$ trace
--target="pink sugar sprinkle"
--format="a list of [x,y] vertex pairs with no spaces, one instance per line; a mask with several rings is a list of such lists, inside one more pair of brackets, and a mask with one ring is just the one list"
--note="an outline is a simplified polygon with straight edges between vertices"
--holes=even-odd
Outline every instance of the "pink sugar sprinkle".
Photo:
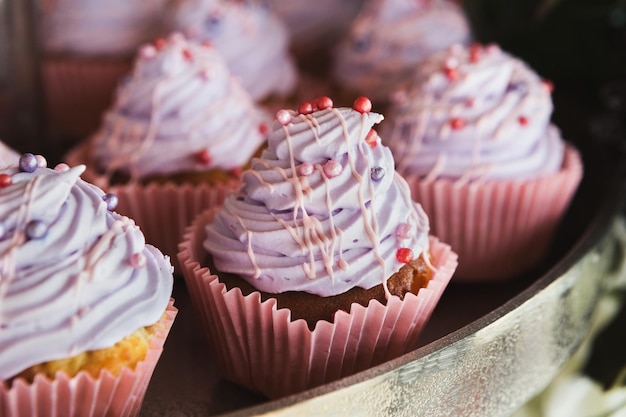
[[276,114],[276,119],[280,124],[284,126],[288,125],[291,121],[292,117],[288,110],[282,109],[283,110],[279,110]]
[[129,261],[132,267],[136,269],[143,268],[146,264],[146,257],[141,253],[136,253],[132,255],[131,256]]
[[338,162],[334,160],[328,160],[323,167],[324,173],[325,173],[327,177],[332,178],[337,176],[341,174],[343,170],[343,169],[342,165]]
[[304,176],[308,176],[314,173],[314,166],[308,162],[304,162],[304,163],[300,165],[298,170],[301,175]]
[[69,170],[71,168],[65,163],[60,163],[55,166],[54,170],[60,172],[64,172]]

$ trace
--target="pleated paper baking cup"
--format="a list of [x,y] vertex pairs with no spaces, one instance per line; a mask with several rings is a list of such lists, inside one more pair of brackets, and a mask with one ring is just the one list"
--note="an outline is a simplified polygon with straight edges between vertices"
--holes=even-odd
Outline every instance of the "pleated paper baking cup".
[[537,264],[547,253],[559,223],[570,203],[582,178],[583,166],[577,149],[567,145],[562,169],[554,175],[527,181],[490,181],[459,184],[451,180],[443,179],[427,182],[412,178],[407,178],[414,200],[420,203],[430,219],[431,233],[452,246],[459,256],[459,265],[454,277],[455,281],[492,281],[508,279],[518,276]]
[[224,182],[197,185],[168,183],[163,184],[153,183],[146,186],[136,184],[132,185],[110,186],[106,178],[96,172],[92,164],[88,149],[88,142],[75,147],[65,156],[65,162],[69,165],[88,164],[87,169],[81,178],[107,191],[117,195],[119,202],[115,211],[134,220],[143,232],[147,242],[158,248],[165,254],[170,256],[176,275],[180,275],[181,271],[177,258],[178,246],[182,239],[185,228],[189,226],[197,215],[208,209],[222,204],[227,194],[240,186],[240,180],[234,179]]
[[150,380],[177,312],[171,301],[159,323],[157,323],[158,332],[154,338],[144,360],[138,363],[134,369],[124,368],[117,377],[106,371],[101,372],[98,379],[83,371],[70,378],[64,372],[58,372],[53,381],[42,375],[37,375],[31,384],[19,378],[9,387],[0,382],[0,416],[5,417],[117,417],[132,417],[138,415]]
[[181,270],[177,259],[178,245],[182,240],[185,229],[190,225],[198,214],[209,208],[221,205],[229,192],[240,186],[239,180],[234,179],[223,183],[192,185],[168,183],[162,184],[153,183],[146,186],[136,185],[114,186],[108,190],[118,196],[119,203],[115,211],[134,220],[143,232],[147,242],[159,248],[162,252],[170,257],[176,274],[180,276]]
[[449,246],[431,237],[430,250],[437,270],[426,288],[422,288],[417,295],[407,294],[403,300],[393,296],[385,305],[373,300],[366,307],[353,303],[350,313],[338,311],[333,322],[319,321],[312,332],[303,319],[291,321],[289,309],[277,309],[276,300],[271,298],[262,303],[259,291],[244,297],[238,288],[227,291],[226,286],[201,263],[207,254],[202,245],[205,238],[204,226],[212,220],[216,210],[210,210],[200,215],[188,229],[180,246],[179,259],[194,308],[207,335],[211,348],[217,356],[225,378],[274,399],[323,384],[360,371],[396,357],[415,347],[419,335],[434,309],[456,268],[456,255]]
[[54,135],[64,139],[69,137],[75,141],[79,140],[97,129],[102,115],[106,109],[110,106],[114,92],[118,84],[131,69],[132,59],[91,59],[69,58],[44,58],[42,65],[42,76],[46,115],[49,126]]

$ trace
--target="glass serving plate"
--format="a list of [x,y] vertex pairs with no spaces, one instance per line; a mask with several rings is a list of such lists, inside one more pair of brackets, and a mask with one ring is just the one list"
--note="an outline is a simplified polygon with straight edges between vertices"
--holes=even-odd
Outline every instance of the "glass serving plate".
[[452,282],[446,290],[415,349],[396,359],[351,376],[295,395],[272,401],[222,379],[195,317],[182,279],[177,279],[174,295],[180,311],[146,396],[141,416],[312,416],[507,416],[544,388],[575,350],[587,333],[597,300],[623,270],[624,239],[620,233],[622,199],[625,194],[624,167],[620,154],[590,142],[579,141],[585,165],[585,175],[573,202],[559,229],[550,253],[543,263],[522,278],[504,283],[472,284]]

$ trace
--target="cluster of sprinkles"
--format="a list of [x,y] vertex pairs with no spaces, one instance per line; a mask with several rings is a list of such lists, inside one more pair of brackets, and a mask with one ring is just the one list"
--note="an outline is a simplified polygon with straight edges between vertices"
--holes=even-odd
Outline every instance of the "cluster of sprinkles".
[[[441,100],[445,101],[450,92],[461,82],[465,81],[472,72],[487,59],[503,52],[497,44],[486,44],[475,43],[467,47],[457,44],[452,45],[445,51],[440,63],[436,65],[433,72],[425,83],[439,86],[443,78],[445,89],[434,93],[425,93],[421,91],[410,92],[403,90],[394,93],[392,97],[395,104],[401,107],[413,108],[408,95],[419,94],[419,100],[429,104],[417,108],[421,111],[418,117],[414,114],[408,115],[405,122],[398,123],[394,129],[402,129],[397,133],[391,134],[404,137],[410,148],[398,161],[398,169],[402,170],[411,165],[410,157],[418,152],[422,136],[426,134],[428,123],[427,118],[436,112]],[[463,131],[471,126],[479,126],[485,123],[484,118],[488,117],[493,113],[487,113],[480,115],[473,121],[457,114],[465,107],[472,108],[480,101],[480,92],[478,95],[465,97],[459,102],[451,102],[450,114],[445,122],[441,126],[439,133],[439,140],[445,140],[450,133]],[[503,121],[495,132],[492,139],[497,140],[504,128],[512,122],[524,129],[532,125],[533,118],[528,114],[526,103],[536,95],[529,94],[529,89],[535,85],[528,79],[522,79],[517,82],[510,80],[507,88],[520,91],[522,96],[512,115]],[[431,179],[437,176],[445,163],[445,155],[441,155],[429,174],[424,178]],[[549,94],[553,93],[554,87],[551,81],[543,79],[539,87]],[[478,159],[481,138],[474,138],[474,157]],[[477,175],[490,168],[477,165],[468,176]],[[524,71],[515,70],[514,74],[523,74]],[[476,133],[481,129],[477,128]]]
[[[313,112],[322,110],[333,109],[333,101],[328,97],[324,96],[309,102],[304,102],[299,105],[296,112],[285,110],[279,110],[276,114],[276,121],[284,127],[290,126],[295,117],[311,118]],[[405,246],[417,235],[417,227],[409,223],[399,223],[395,231],[395,237],[397,244],[396,261],[401,264],[409,264],[416,258],[412,249]],[[292,165],[294,172],[303,177],[308,177],[320,169],[326,181],[338,176],[344,171],[340,162],[330,159],[320,167],[308,162],[302,162],[296,167],[292,159]],[[354,102],[352,109],[364,115],[372,111],[372,102],[366,97],[359,97]],[[375,148],[380,141],[378,134],[373,128],[364,137],[364,142],[368,147]],[[370,167],[370,177],[373,182],[380,182],[386,174],[385,169],[379,166]],[[365,223],[375,248],[378,244],[376,236],[377,225],[374,218]],[[299,182],[297,177],[290,180],[296,186]],[[390,295],[384,278],[384,286],[386,294]],[[304,265],[305,271],[310,271],[311,267]],[[336,231],[332,234],[340,235],[342,231]],[[305,240],[310,232],[305,232]],[[384,265],[382,258],[378,262]],[[329,266],[327,261],[325,262],[328,271]],[[332,279],[332,267],[329,272]],[[355,173],[360,182],[361,177]],[[300,195],[296,188],[296,196]],[[326,241],[322,239],[318,244]],[[343,262],[339,260],[339,266]],[[306,213],[302,215],[307,218]],[[362,210],[365,210],[363,205]]]
[[[453,45],[448,50],[451,55],[442,63],[441,71],[449,82],[453,83],[463,79],[465,75],[459,59],[460,53],[463,48],[459,45]],[[489,44],[484,46],[475,42],[467,50],[467,61],[469,65],[477,64],[486,56],[497,53],[501,51],[498,45],[494,44]],[[466,127],[467,123],[465,119],[457,117],[453,117],[449,119],[449,125],[452,130],[460,130]],[[517,117],[518,123],[522,126],[526,126],[530,123],[530,119],[528,115],[522,114]],[[542,84],[550,94],[554,90],[551,81],[543,80]],[[469,98],[466,102],[467,107],[472,107],[475,103],[475,99]]]
[[[47,160],[41,155],[35,155],[31,153],[25,153],[20,156],[18,163],[19,172],[24,173],[33,173],[40,168],[47,168]],[[48,226],[41,220],[35,219],[29,221],[24,227],[24,235],[29,240],[36,240],[46,238],[48,231]],[[106,193],[101,197],[108,211],[115,210],[119,202],[117,195],[113,193]],[[142,252],[131,255],[129,262],[134,268],[143,268],[146,264],[146,259]],[[13,185],[13,180],[12,175],[5,173],[0,173],[0,191]],[[0,239],[6,238],[9,230],[6,224],[0,220]],[[71,168],[65,163],[59,163],[54,167],[54,171],[59,172],[66,172]],[[15,239],[18,239],[19,235],[15,234]]]
[[[215,49],[210,41],[198,42],[187,39],[182,33],[174,32],[166,38],[157,38],[152,42],[139,47],[138,56],[138,64],[153,61],[167,53],[169,57],[173,57],[173,65],[161,66],[161,71],[170,78],[180,71],[190,69],[196,72],[196,76],[205,82],[213,81],[216,70],[211,61],[199,58],[207,51]],[[160,100],[157,95],[161,89],[156,87],[150,100],[153,104],[153,114],[150,118],[148,128],[140,129],[132,135],[140,139],[134,152],[130,152],[122,158],[115,160],[108,164],[107,173],[110,175],[125,164],[131,163],[140,158],[156,139],[161,121],[157,115],[160,104]],[[200,149],[196,147],[189,152],[189,164],[205,168],[209,167],[216,161],[208,146]],[[121,132],[129,128],[124,126],[116,126],[109,142],[110,148],[115,148],[123,139]],[[269,127],[266,123],[261,121],[258,125],[258,133],[264,138],[269,132]],[[230,83],[239,84],[239,80],[235,77],[230,77]],[[124,96],[120,93],[118,100],[123,103]],[[130,172],[132,180],[136,179],[131,167]],[[237,89],[243,91],[241,86],[237,84]],[[237,176],[236,168],[234,168],[233,175]],[[165,79],[166,83],[172,80]]]

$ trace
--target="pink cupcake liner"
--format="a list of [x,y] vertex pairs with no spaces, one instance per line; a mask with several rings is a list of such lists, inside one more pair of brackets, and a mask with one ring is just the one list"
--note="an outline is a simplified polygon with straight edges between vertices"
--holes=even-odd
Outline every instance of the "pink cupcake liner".
[[119,203],[115,211],[134,220],[143,232],[147,242],[157,247],[165,254],[170,256],[175,272],[180,275],[181,269],[176,256],[178,252],[178,245],[182,240],[185,228],[189,226],[198,214],[209,208],[221,205],[229,192],[235,190],[240,184],[239,180],[234,179],[224,183],[194,185],[186,184],[180,185],[172,183],[158,184],[150,184],[146,186],[134,185],[116,186],[110,187],[109,191],[117,195]]
[[159,323],[159,331],[153,340],[144,360],[136,365],[135,369],[124,368],[117,377],[106,371],[101,372],[98,378],[94,378],[88,373],[83,371],[71,378],[59,371],[53,381],[42,375],[37,375],[31,384],[19,378],[9,387],[0,382],[0,416],[7,417],[101,417],[132,417],[138,415],[151,377],[162,352],[164,344],[177,312],[172,299]]
[[[221,183],[196,185],[167,183],[163,184],[152,183],[146,186],[135,184],[119,186],[109,186],[106,178],[88,167],[82,178],[109,192],[116,194],[119,200],[118,206],[115,211],[134,220],[143,232],[147,243],[152,244],[170,257],[176,273],[180,275],[181,269],[176,256],[178,252],[178,245],[182,240],[185,228],[189,226],[197,215],[205,210],[222,204],[227,194],[240,186],[240,181],[236,179]],[[76,147],[66,155],[65,161],[71,166],[85,163],[89,164],[88,143]]]
[[63,139],[69,136],[74,139],[79,139],[91,133],[97,129],[103,112],[110,106],[114,92],[119,82],[131,69],[132,59],[99,59],[61,58],[45,58],[42,65],[42,75],[45,100],[45,108],[49,127],[56,137]]
[[206,253],[203,247],[204,227],[214,216],[216,208],[202,213],[187,230],[178,255],[193,306],[226,378],[272,398],[276,398],[323,384],[360,371],[396,357],[414,348],[421,331],[428,320],[455,270],[457,257],[450,247],[431,237],[430,248],[437,270],[427,287],[420,290],[418,295],[407,294],[403,300],[393,296],[385,306],[374,300],[365,307],[354,303],[350,312],[338,311],[333,322],[320,321],[312,332],[304,320],[290,321],[290,310],[277,308],[275,298],[262,302],[258,291],[244,297],[238,287],[230,291],[205,267],[200,264]]
[[560,219],[568,207],[582,178],[583,166],[579,152],[569,144],[566,149],[563,168],[553,176],[527,181],[491,181],[480,183],[473,182],[460,185],[451,180],[443,179],[426,182],[413,177],[407,178],[414,200],[420,203],[430,219],[431,233],[452,246],[459,255],[459,264],[454,280],[459,281],[492,281],[512,278],[535,266],[547,253]]

